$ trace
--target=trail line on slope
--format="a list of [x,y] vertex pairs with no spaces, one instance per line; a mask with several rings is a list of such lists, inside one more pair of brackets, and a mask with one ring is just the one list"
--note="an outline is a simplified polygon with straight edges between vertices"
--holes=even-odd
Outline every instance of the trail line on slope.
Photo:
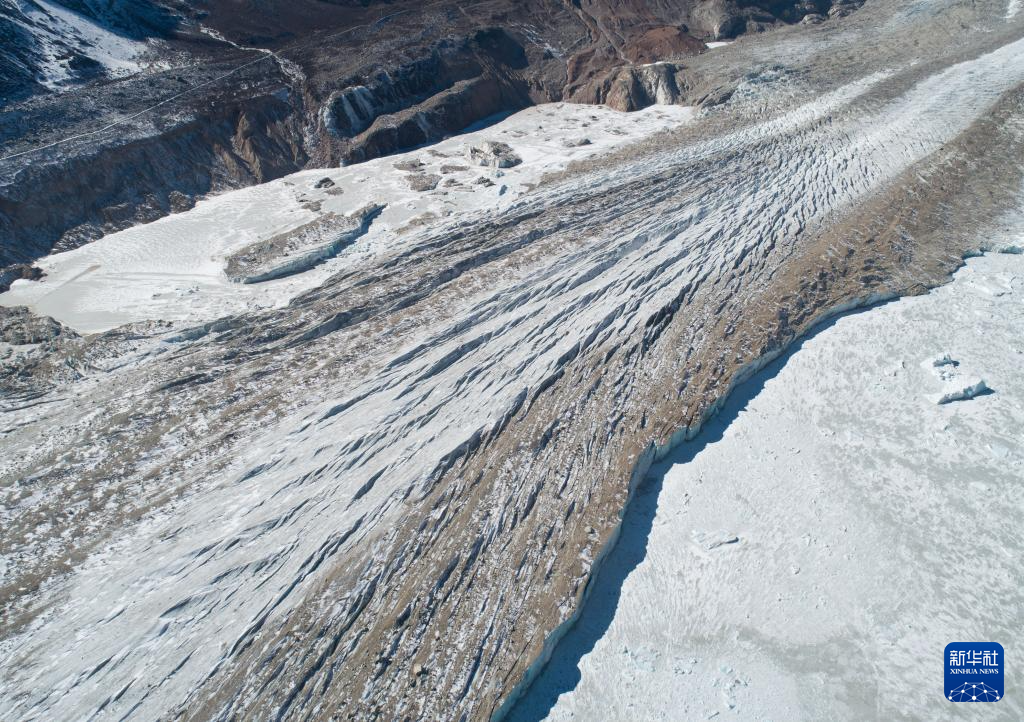
[[222,75],[191,87],[131,115],[120,118],[100,128],[70,136],[42,146],[0,157],[0,161],[4,161],[55,147],[75,140],[97,135],[137,118],[157,108],[203,87],[220,81],[243,69],[268,58],[270,56],[264,55],[259,58],[241,65]]

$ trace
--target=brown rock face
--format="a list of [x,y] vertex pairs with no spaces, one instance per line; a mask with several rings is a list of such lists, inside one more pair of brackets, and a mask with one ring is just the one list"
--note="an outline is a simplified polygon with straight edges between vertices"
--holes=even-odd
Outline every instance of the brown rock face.
[[301,169],[307,159],[301,144],[301,126],[289,105],[272,95],[253,98],[228,108],[213,108],[211,113],[190,118],[160,136],[64,156],[61,162],[31,164],[19,170],[0,191],[0,264],[30,261],[54,250],[68,250],[102,235],[193,207],[196,198],[210,192],[262,182]]
[[687,91],[685,70],[674,64],[664,64],[637,66],[630,65],[612,69],[602,76],[594,79],[574,93],[572,100],[580,102],[605,104],[617,110],[626,111],[645,107],[657,103],[671,103]]
[[633,64],[644,64],[680,58],[698,54],[705,49],[704,43],[688,34],[684,27],[672,26],[650,29],[642,34],[624,48],[624,55]]

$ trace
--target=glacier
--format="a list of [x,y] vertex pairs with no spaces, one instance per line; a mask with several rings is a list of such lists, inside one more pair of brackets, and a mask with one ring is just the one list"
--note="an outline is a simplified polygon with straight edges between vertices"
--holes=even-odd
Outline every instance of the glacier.
[[[901,297],[911,297],[832,324],[789,357],[785,369],[798,368],[807,350],[858,322],[975,289],[988,303],[1020,311],[1016,270],[988,274],[989,256],[967,262],[974,279],[928,293],[994,240],[1016,245],[1024,163],[1024,18],[1005,19],[1005,2],[872,2],[848,17],[747,37],[694,59],[715,103],[620,116],[605,108],[541,106],[474,133],[508,143],[524,162],[510,169],[441,170],[463,163],[465,136],[368,164],[313,170],[202,201],[196,208],[42,260],[45,278],[16,282],[0,301],[54,316],[67,330],[41,342],[0,347],[4,369],[0,427],[0,717],[30,718],[489,718],[503,715],[560,661],[566,634],[583,627],[600,570],[623,538],[622,512],[653,498],[642,482],[652,464],[680,451],[742,395],[741,384],[837,313]],[[938,552],[915,537],[902,548],[867,518],[863,545],[840,546],[842,518],[812,518],[828,501],[823,471],[804,486],[781,487],[785,469],[813,463],[799,438],[832,444],[818,429],[776,424],[761,447],[745,438],[742,475],[706,472],[705,517],[673,536],[674,550],[702,571],[681,581],[706,591],[700,613],[681,619],[730,641],[729,615],[762,614],[812,647],[850,618],[877,644],[902,639],[916,651],[942,629],[902,630],[885,609],[868,609],[879,628],[825,603],[805,630],[791,612],[818,601],[814,569],[833,570],[836,595],[857,577],[839,577],[846,554],[897,566],[878,594],[893,604],[911,550],[933,564]],[[888,324],[885,344],[852,335],[829,352],[846,374],[811,373],[802,403],[825,431],[834,423],[844,466],[875,465],[861,496],[884,495],[909,518],[905,534],[933,533],[932,500],[907,465],[910,433],[933,433],[947,482],[962,465],[958,450],[987,428],[1020,429],[1009,362],[972,355],[972,335],[987,306],[941,339],[920,339],[935,323]],[[233,284],[222,270],[231,253],[310,223],[321,213],[348,213],[371,202],[388,205],[357,242],[308,271],[261,283]],[[780,715],[797,708],[765,645],[762,658],[706,649],[680,653],[680,670],[693,670],[692,705],[756,706],[746,696],[778,681]],[[986,380],[995,393],[938,405],[929,398],[942,384],[918,363],[945,351]],[[744,498],[775,492],[798,520],[752,526]],[[757,566],[733,588],[717,582],[775,542],[772,575]],[[414,167],[467,180],[418,192],[408,181]],[[836,684],[818,695],[825,709],[866,709]],[[968,489],[980,499],[1009,481],[988,465]],[[999,465],[1017,463],[1016,441],[1004,434],[990,444]],[[664,659],[627,640],[638,665],[661,675]],[[1010,597],[1012,565],[978,571]],[[862,353],[883,355],[897,375],[881,378]],[[919,430],[896,425],[910,407],[929,416]],[[919,349],[902,360],[886,350],[904,335]],[[580,691],[629,667],[616,657]],[[890,433],[879,441],[859,426],[867,416]],[[745,484],[758,466],[775,469],[771,482]],[[685,605],[694,597],[681,593],[658,601]],[[863,403],[832,405],[842,390]],[[712,604],[726,588],[734,606]],[[631,575],[615,593],[629,599]]]

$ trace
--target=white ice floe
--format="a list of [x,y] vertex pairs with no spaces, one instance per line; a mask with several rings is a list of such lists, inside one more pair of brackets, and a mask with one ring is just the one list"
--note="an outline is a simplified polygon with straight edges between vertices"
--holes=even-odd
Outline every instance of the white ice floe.
[[[226,193],[201,201],[194,209],[105,237],[73,251],[47,256],[36,263],[47,275],[39,281],[19,281],[0,298],[0,305],[25,305],[83,332],[99,332],[130,321],[163,320],[193,323],[252,308],[281,306],[303,291],[320,285],[328,276],[364,259],[403,231],[467,211],[508,206],[529,191],[545,174],[563,169],[572,161],[593,157],[688,121],[695,110],[678,106],[656,106],[627,115],[605,107],[559,103],[528,108],[492,126],[449,139],[431,147],[347,167],[305,171],[259,186]],[[306,224],[324,213],[348,214],[370,203],[381,203],[387,206],[366,235],[339,256],[301,275],[246,286],[230,282],[224,273],[225,257],[242,247]],[[473,166],[466,158],[466,147],[490,140],[507,143],[524,162],[512,168],[496,169]],[[409,185],[414,177],[432,175],[440,177],[435,190],[418,192]],[[398,170],[395,164],[422,162],[415,170]],[[315,188],[323,177],[332,180],[331,187]]]
[[[922,362],[921,366],[931,371],[941,384],[941,391],[928,396],[937,404],[945,404],[957,401],[969,400],[983,394],[991,393],[993,391],[982,378],[968,373],[961,366],[961,362],[946,352]],[[970,273],[970,268],[957,279],[967,294],[971,291],[971,281],[966,278],[975,275]],[[993,295],[1000,296],[1006,294],[1000,293]],[[1008,288],[1007,293],[1013,290]]]
[[945,384],[943,391],[933,397],[937,404],[944,404],[956,401],[969,400],[982,394],[991,392],[991,390],[983,379],[975,377],[960,377],[951,380]]
[[[698,438],[683,445],[649,488],[642,489],[626,519],[620,545],[604,566],[579,624],[556,651],[551,670],[526,700],[542,713],[559,692],[550,719],[947,719],[953,712],[942,694],[942,652],[950,640],[997,640],[1007,649],[1024,646],[1018,612],[1024,599],[1016,562],[1022,551],[1018,524],[1024,509],[1024,382],[1021,338],[1024,333],[1024,258],[994,254],[972,259],[949,286],[840,319],[804,342],[787,360],[747,384]],[[997,393],[939,407],[928,400],[939,374],[952,373],[973,393],[979,386],[961,373],[964,367],[985,373]],[[1007,294],[976,294],[970,281],[1015,278]],[[1007,695],[997,711],[1006,719],[1024,719],[1024,700]],[[893,372],[894,359],[917,358],[927,348],[950,349]],[[1024,677],[1008,667],[1006,685],[1018,689]],[[706,529],[729,529],[729,534],[707,535]]]

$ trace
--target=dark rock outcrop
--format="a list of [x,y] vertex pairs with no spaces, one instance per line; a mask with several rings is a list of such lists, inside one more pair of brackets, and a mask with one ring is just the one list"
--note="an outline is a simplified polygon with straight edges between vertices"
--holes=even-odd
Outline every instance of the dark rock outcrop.
[[479,146],[470,146],[466,151],[468,159],[475,165],[496,168],[496,169],[513,167],[520,164],[522,160],[512,149],[508,144],[494,141],[486,141]]
[[44,275],[40,269],[30,264],[14,264],[0,270],[0,293],[8,290],[13,282],[20,279],[37,280]]
[[0,342],[16,345],[37,344],[50,341],[63,334],[73,336],[77,335],[50,317],[43,317],[35,315],[27,307],[16,307],[10,308],[0,307]]

